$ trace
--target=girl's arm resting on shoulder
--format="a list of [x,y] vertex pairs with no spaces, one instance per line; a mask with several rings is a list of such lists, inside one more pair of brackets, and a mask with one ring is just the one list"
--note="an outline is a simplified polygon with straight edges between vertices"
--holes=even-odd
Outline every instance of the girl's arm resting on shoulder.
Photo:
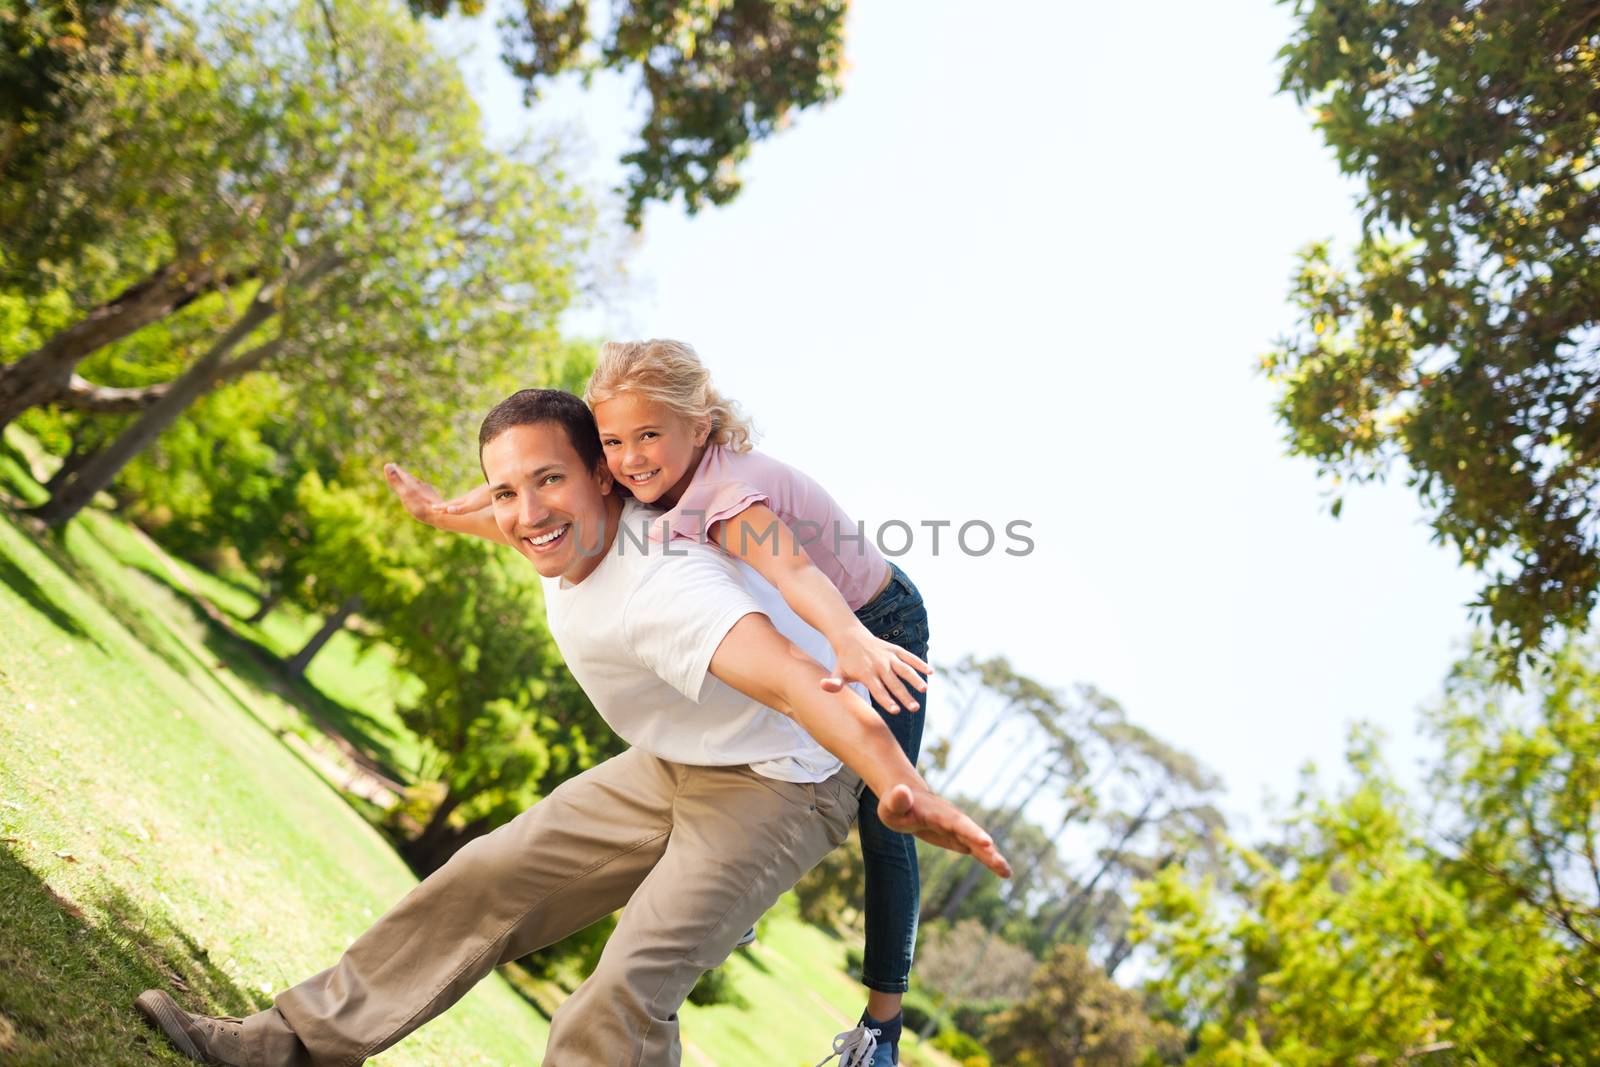
[[793,531],[767,505],[755,504],[736,515],[715,524],[710,535],[726,552],[750,565],[777,589],[791,609],[830,643],[838,660],[836,667],[839,676],[865,684],[880,705],[892,711],[919,706],[905,685],[925,692],[926,685],[916,671],[928,672],[928,665],[902,648],[876,638],[862,625],[832,582],[813,564]]
[[739,619],[724,637],[710,661],[711,674],[754,700],[795,719],[810,736],[857,774],[880,800],[879,812],[887,825],[900,832],[913,833],[942,847],[973,855],[1003,877],[1011,871],[988,834],[958,809],[933,793],[905,756],[895,739],[873,709],[853,691],[824,692],[819,684],[826,674],[822,666],[783,637],[763,614],[752,612]]

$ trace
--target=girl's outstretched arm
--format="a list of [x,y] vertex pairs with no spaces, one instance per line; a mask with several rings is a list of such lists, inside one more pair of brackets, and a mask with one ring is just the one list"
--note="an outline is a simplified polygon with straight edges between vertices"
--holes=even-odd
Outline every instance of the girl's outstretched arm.
[[435,506],[444,503],[436,488],[416,477],[396,464],[389,463],[384,466],[385,478],[409,514],[417,520],[440,529],[474,535],[502,544],[511,544],[496,524],[491,505],[468,511],[448,512]]
[[832,582],[813,564],[793,531],[764,504],[753,504],[740,513],[714,525],[710,536],[728,553],[750,565],[777,588],[792,611],[826,638],[836,655],[835,674],[839,679],[863,683],[880,706],[891,712],[920,707],[909,690],[926,691],[924,676],[932,671],[927,663],[899,646],[875,637],[857,618]]

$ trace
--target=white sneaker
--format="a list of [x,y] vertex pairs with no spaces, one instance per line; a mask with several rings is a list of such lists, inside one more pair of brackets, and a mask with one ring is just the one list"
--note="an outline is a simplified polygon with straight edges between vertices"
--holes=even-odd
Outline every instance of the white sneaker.
[[822,1067],[837,1057],[839,1061],[838,1067],[871,1067],[878,1045],[878,1031],[862,1025],[837,1035],[833,1042],[833,1053],[822,1060],[814,1067]]
[[743,935],[735,945],[735,949],[746,947],[753,944],[757,941],[756,928],[752,927]]

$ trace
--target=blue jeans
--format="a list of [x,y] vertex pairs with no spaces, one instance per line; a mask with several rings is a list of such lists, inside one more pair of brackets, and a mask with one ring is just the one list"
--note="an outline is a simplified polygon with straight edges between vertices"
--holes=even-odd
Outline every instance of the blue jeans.
[[[860,795],[859,832],[865,868],[865,942],[862,981],[868,988],[887,993],[904,993],[908,988],[920,906],[920,874],[914,838],[887,829],[877,815],[878,798],[868,788]],[[890,562],[891,578],[884,590],[855,614],[872,634],[926,660],[929,634],[928,621],[921,594],[902,570]],[[876,701],[874,706],[913,765],[917,762],[927,708],[926,694],[912,691],[920,710],[888,714]]]

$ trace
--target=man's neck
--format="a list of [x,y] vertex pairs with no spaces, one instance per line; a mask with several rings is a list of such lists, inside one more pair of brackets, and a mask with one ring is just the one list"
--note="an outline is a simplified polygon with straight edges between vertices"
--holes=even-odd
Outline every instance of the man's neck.
[[593,550],[587,549],[584,545],[581,531],[573,531],[579,534],[579,552],[571,569],[560,577],[566,585],[577,585],[595,571],[612,549],[620,526],[623,502],[619,494],[614,492],[606,494],[605,501],[606,505],[599,547]]

